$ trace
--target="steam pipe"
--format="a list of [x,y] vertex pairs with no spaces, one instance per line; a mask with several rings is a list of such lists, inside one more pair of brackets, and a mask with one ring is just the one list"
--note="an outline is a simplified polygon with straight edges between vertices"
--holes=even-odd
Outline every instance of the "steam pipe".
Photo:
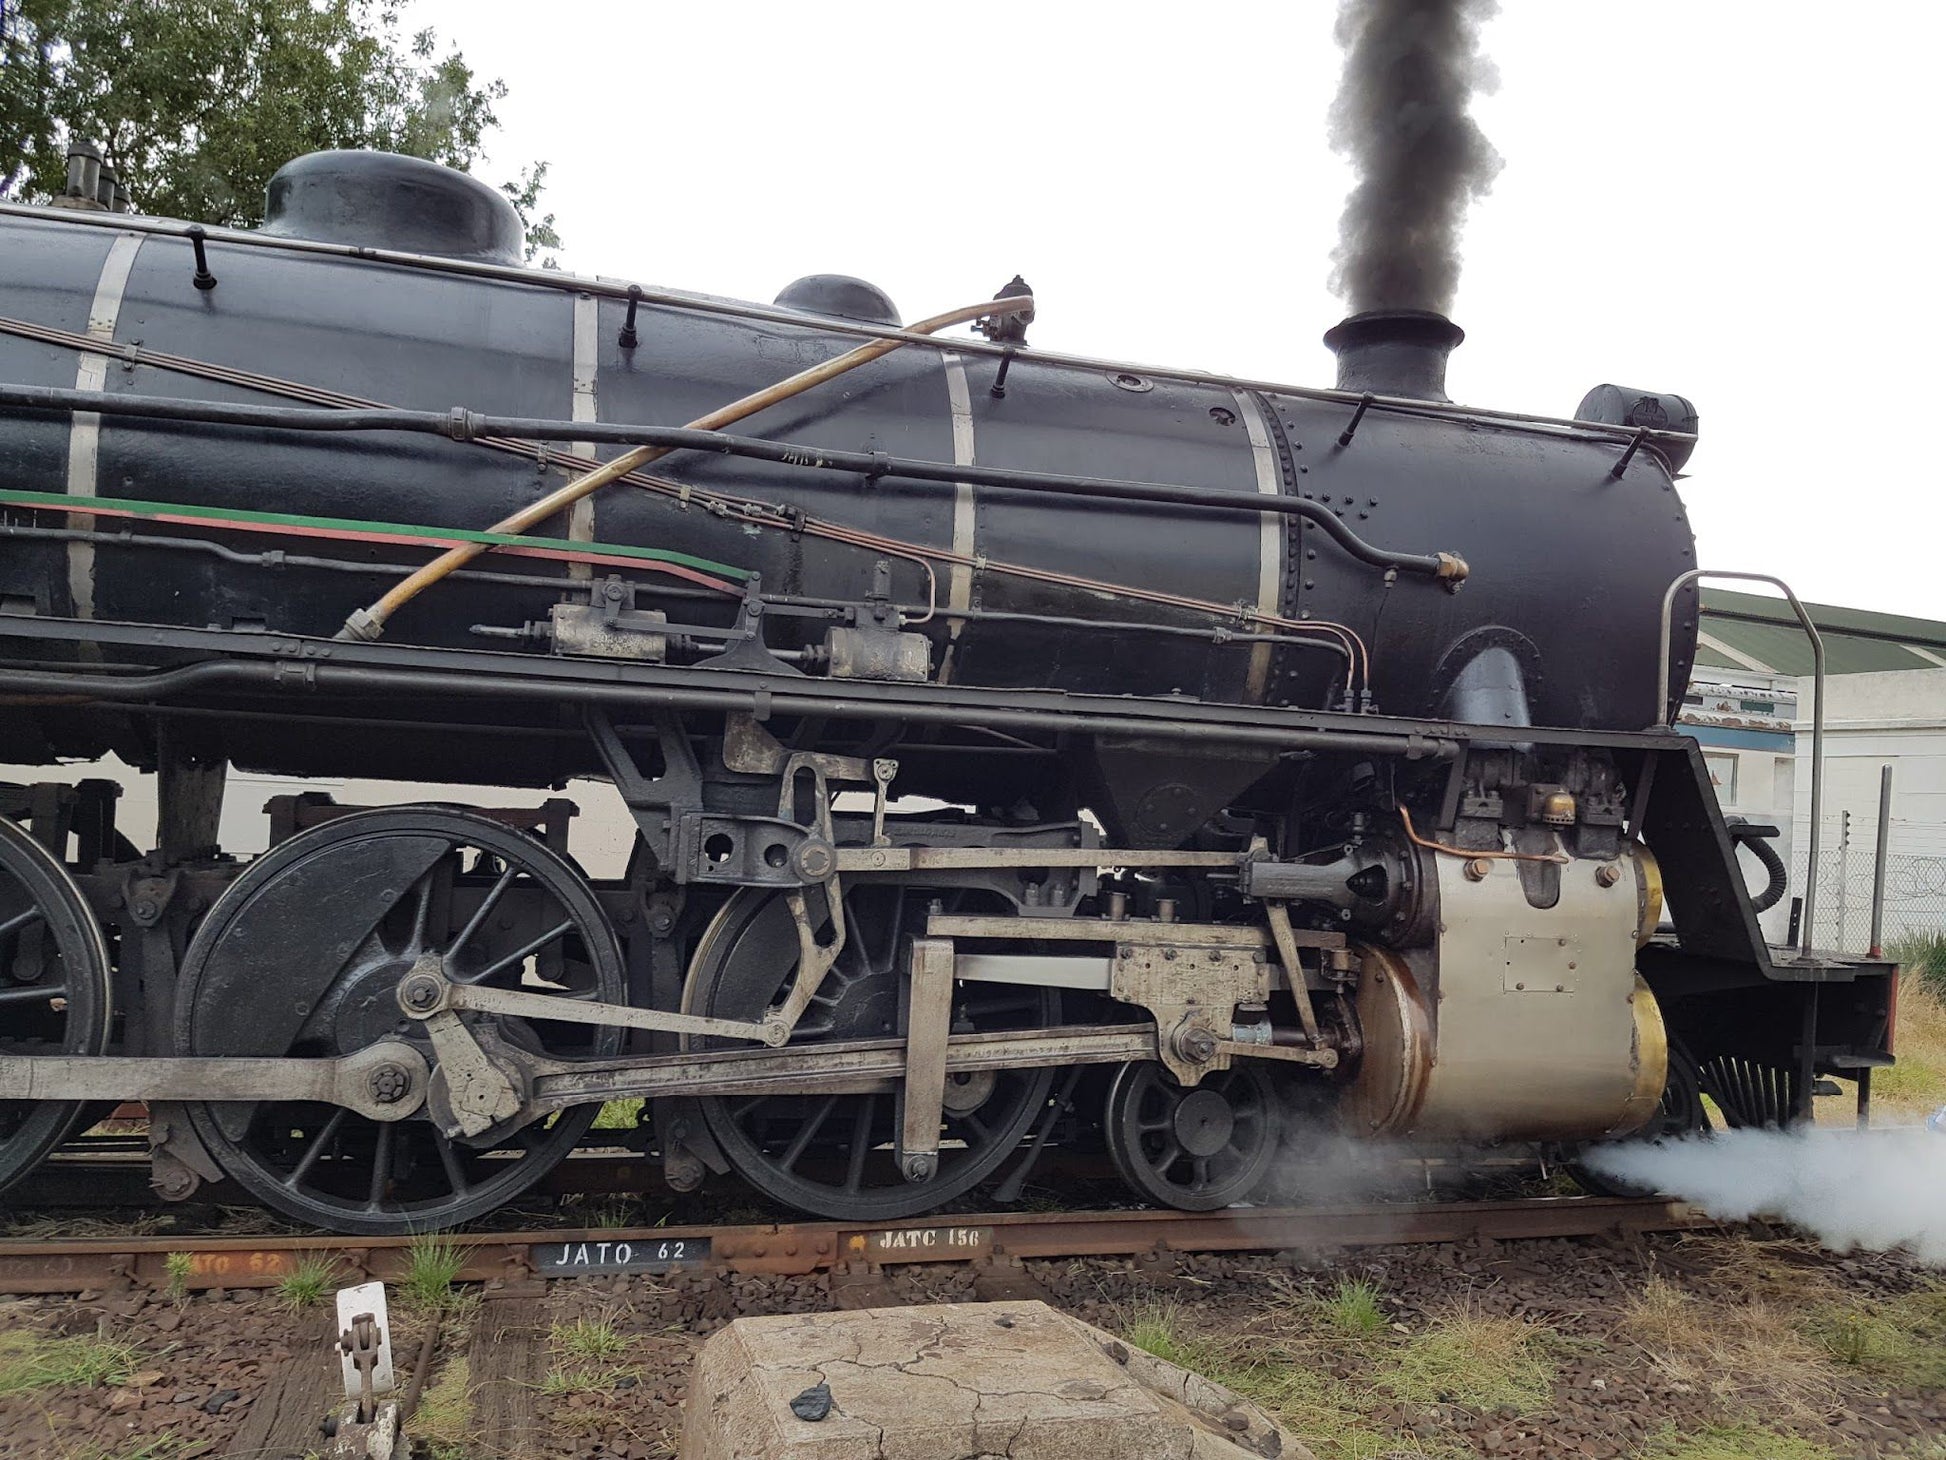
[[[90,701],[145,703],[191,692],[231,690],[360,695],[420,694],[432,697],[500,697],[556,703],[631,704],[650,707],[819,717],[959,724],[969,712],[951,705],[907,704],[896,706],[781,688],[773,678],[765,688],[751,690],[581,682],[478,671],[397,669],[302,662],[259,663],[213,660],[127,676],[83,672],[0,669],[0,692]],[[1155,721],[1142,733],[1216,743],[1243,743],[1450,761],[1460,754],[1461,741],[1412,733],[1317,730]],[[1016,708],[980,711],[982,722],[1032,730],[1127,734],[1128,722],[1113,715]]]
[[597,442],[655,449],[658,455],[691,450],[852,474],[1120,500],[1260,515],[1296,516],[1313,523],[1353,558],[1376,568],[1397,568],[1457,584],[1469,574],[1465,561],[1453,553],[1401,553],[1371,545],[1320,502],[1299,497],[936,462],[778,442],[708,429],[481,415],[458,407],[446,413],[397,409],[328,410],[186,401],[152,396],[34,386],[0,385],[0,408],[79,412],[280,430],[331,432],[396,432],[434,435],[461,441],[492,437]]

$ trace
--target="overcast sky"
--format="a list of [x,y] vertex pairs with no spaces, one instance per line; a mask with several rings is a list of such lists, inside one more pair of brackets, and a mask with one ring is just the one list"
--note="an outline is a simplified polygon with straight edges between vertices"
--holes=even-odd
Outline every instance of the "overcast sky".
[[[406,27],[430,25],[509,89],[484,175],[495,181],[544,158],[567,268],[765,301],[805,272],[855,273],[887,289],[908,319],[981,299],[1019,271],[1038,295],[1038,347],[1326,385],[1333,366],[1317,337],[1344,312],[1326,286],[1347,171],[1325,137],[1338,68],[1330,0],[1255,5],[600,3],[595,0],[411,0]],[[1564,416],[1599,381],[1684,393],[1699,406],[1703,436],[1684,487],[1707,566],[1776,572],[1812,600],[1946,619],[1946,512],[1934,429],[1942,336],[1938,180],[1946,6],[1925,1],[1507,0],[1485,38],[1500,84],[1475,110],[1506,166],[1470,221],[1455,317],[1470,333],[1448,376],[1456,400]]]

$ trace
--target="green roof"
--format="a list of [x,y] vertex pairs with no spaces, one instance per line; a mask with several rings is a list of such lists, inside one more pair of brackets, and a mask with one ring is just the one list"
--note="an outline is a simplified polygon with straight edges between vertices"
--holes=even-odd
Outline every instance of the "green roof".
[[[1704,587],[1701,634],[1717,643],[1699,642],[1696,661],[1698,670],[1750,671],[1758,665],[1764,671],[1788,675],[1809,675],[1812,671],[1812,649],[1788,602],[1782,598]],[[1828,674],[1936,668],[1946,665],[1946,623],[1815,603],[1804,604],[1823,637]]]

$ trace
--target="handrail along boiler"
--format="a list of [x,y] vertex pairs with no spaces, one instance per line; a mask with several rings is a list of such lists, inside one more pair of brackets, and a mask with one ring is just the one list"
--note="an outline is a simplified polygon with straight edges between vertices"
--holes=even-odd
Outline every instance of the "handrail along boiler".
[[[1144,1200],[1208,1210],[1301,1178],[1318,1138],[1582,1143],[1699,1127],[1706,1092],[1734,1123],[1802,1119],[1821,1074],[1863,1075],[1889,1057],[1887,964],[1766,946],[1727,826],[1693,741],[1668,728],[1695,648],[1694,584],[1674,590],[1672,650],[1659,666],[1663,592],[1697,565],[1675,478],[1695,440],[1685,400],[1602,386],[1571,422],[1457,407],[1443,390],[1457,328],[1434,314],[1362,314],[1332,330],[1339,383],[1317,391],[1052,355],[1030,348],[1027,287],[907,329],[882,291],[837,275],[803,278],[767,307],[526,269],[505,200],[460,174],[385,154],[317,153],[280,172],[260,231],[207,230],[83,206],[0,210],[0,760],[33,768],[112,755],[158,778],[154,844],[129,842],[108,780],[27,774],[0,802],[0,1181],[20,1181],[109,1101],[148,1101],[155,1188],[173,1197],[225,1176],[299,1221],[369,1233],[454,1224],[510,1201],[585,1140],[603,1101],[640,1100],[635,1143],[678,1190],[730,1171],[784,1205],[845,1219],[895,1220],[1021,1180],[1049,1146],[1101,1147]],[[227,770],[533,790],[592,775],[612,783],[635,826],[626,875],[594,880],[566,854],[570,802],[344,807],[314,793],[273,800],[269,850],[239,858],[219,835]]]

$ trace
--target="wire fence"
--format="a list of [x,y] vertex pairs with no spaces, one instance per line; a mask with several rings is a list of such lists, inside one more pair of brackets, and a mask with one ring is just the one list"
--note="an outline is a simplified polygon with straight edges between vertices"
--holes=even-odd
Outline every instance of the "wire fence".
[[[1870,945],[1875,857],[1873,845],[1854,841],[1850,847],[1821,846],[1818,862],[1819,873],[1812,942],[1817,947],[1845,952],[1863,952]],[[1891,852],[1886,856],[1882,938],[1887,946],[1904,936],[1946,934],[1946,854]],[[1805,858],[1800,851],[1792,869],[1790,896],[1802,896],[1805,879]]]

